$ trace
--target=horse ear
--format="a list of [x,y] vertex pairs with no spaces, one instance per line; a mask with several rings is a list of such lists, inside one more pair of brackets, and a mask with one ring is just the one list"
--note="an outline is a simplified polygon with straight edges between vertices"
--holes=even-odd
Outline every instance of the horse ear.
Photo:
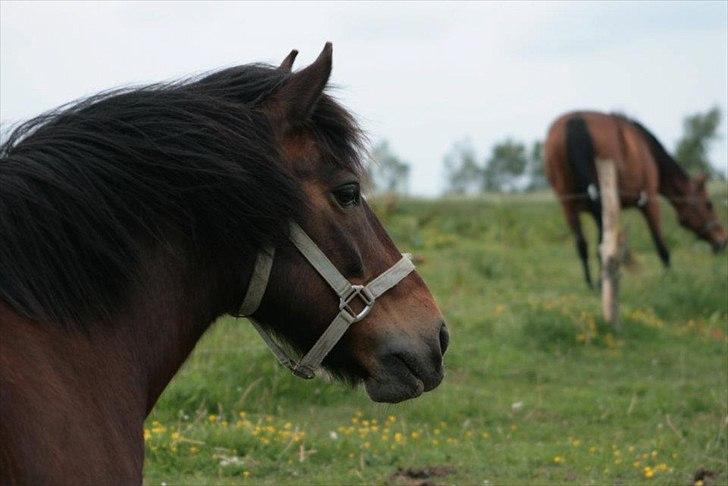
[[286,82],[274,96],[275,101],[282,110],[286,120],[291,123],[304,122],[310,115],[323,92],[331,73],[332,65],[332,44],[328,41],[318,57],[312,64],[290,76]]
[[293,64],[298,53],[297,49],[293,49],[286,57],[281,63],[278,69],[282,71],[290,73],[292,70]]

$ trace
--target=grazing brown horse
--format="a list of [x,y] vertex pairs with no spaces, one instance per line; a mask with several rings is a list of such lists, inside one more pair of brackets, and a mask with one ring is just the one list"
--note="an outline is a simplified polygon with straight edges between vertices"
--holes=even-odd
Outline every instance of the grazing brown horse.
[[660,257],[665,266],[669,266],[669,253],[661,234],[658,193],[667,198],[676,210],[680,224],[711,244],[715,252],[725,248],[727,236],[714,211],[705,189],[706,176],[690,179],[686,173],[666,151],[657,139],[640,123],[620,115],[594,112],[571,112],[558,117],[550,127],[544,147],[545,169],[548,178],[561,203],[568,223],[575,237],[577,249],[583,265],[587,285],[592,286],[588,262],[587,244],[583,234],[579,218],[579,212],[588,212],[595,218],[601,243],[602,225],[595,159],[610,159],[616,162],[620,199],[623,207],[639,207],[644,214]]
[[332,66],[332,47],[328,43],[316,61],[302,71],[290,72],[295,50],[279,68],[257,64],[235,67],[187,81],[105,93],[37,118],[15,129],[0,149],[0,484],[125,484],[141,482],[144,453],[143,421],[209,324],[222,314],[238,314],[243,302],[259,328],[284,340],[309,357],[291,368],[307,378],[322,359],[325,368],[347,381],[364,382],[372,400],[396,403],[437,387],[443,377],[442,358],[449,340],[443,319],[427,287],[392,242],[360,194],[362,134],[351,115],[324,91]]

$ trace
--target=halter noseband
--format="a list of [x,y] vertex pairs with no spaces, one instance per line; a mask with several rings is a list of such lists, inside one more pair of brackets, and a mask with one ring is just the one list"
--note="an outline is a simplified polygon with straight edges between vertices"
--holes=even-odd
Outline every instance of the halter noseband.
[[[390,268],[365,285],[356,285],[349,282],[304,231],[299,225],[291,222],[289,239],[334,291],[339,298],[339,312],[310,350],[298,361],[288,355],[281,345],[273,339],[272,335],[257,322],[251,319],[253,325],[280,363],[292,371],[294,375],[307,379],[313,378],[316,370],[324,359],[338,342],[350,325],[363,319],[369,314],[377,298],[396,285],[414,270],[414,266],[406,254]],[[249,316],[258,309],[268,282],[274,258],[274,248],[269,248],[258,254],[245,297],[238,313],[242,317]],[[357,313],[352,309],[351,304],[357,297],[365,307]]]

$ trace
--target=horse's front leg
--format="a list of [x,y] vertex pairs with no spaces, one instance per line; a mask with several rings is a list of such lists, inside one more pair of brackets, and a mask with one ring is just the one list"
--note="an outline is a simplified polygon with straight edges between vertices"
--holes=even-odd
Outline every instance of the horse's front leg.
[[663,264],[666,268],[670,266],[670,255],[662,236],[660,221],[660,211],[659,202],[656,196],[649,198],[646,204],[642,207],[642,211],[645,217],[658,253]]

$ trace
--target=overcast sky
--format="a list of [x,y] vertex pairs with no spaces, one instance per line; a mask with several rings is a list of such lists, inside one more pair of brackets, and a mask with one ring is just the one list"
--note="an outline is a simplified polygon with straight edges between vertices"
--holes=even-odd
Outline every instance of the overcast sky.
[[411,164],[411,191],[416,194],[437,195],[443,188],[442,157],[454,141],[470,138],[482,160],[493,143],[508,137],[530,142],[543,136],[551,120],[564,111],[580,108],[618,110],[641,120],[672,150],[681,133],[683,116],[719,105],[723,111],[720,141],[710,150],[713,164],[726,170],[728,159],[726,136],[728,97],[728,2],[648,3],[264,3],[205,2],[117,3],[19,3],[0,1],[0,117],[3,127],[73,99],[116,86],[164,80],[221,67],[257,61],[277,63],[293,48],[299,49],[298,67],[313,60],[327,40],[333,41],[335,94],[358,115],[373,140],[387,138],[395,152]]

